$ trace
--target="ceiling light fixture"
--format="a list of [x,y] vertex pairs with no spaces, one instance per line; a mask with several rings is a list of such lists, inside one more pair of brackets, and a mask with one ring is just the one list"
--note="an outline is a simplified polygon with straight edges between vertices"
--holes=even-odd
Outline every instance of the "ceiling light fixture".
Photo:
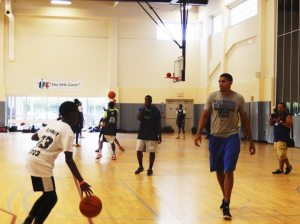
[[51,4],[62,5],[71,5],[72,4],[70,0],[51,0]]

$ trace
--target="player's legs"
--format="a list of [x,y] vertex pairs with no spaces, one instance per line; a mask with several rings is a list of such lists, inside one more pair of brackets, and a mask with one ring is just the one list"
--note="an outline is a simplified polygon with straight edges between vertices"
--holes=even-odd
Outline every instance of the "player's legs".
[[[284,170],[284,163],[286,162],[287,156],[287,144],[285,142],[277,141],[279,142],[274,142],[274,146],[275,156],[278,160],[279,168],[271,173],[275,174],[282,174],[284,173],[283,168]],[[289,162],[288,164],[290,165]]]
[[140,172],[144,171],[143,164],[143,152],[145,145],[146,144],[144,140],[138,139],[137,140],[137,149],[136,147],[137,153],[137,158],[139,166],[137,170],[136,169],[135,174],[139,174]]
[[181,129],[181,127],[179,123],[177,124],[178,130],[178,134],[176,138],[176,139],[180,139]]
[[34,192],[38,191],[42,191],[43,193],[37,200],[30,211],[28,216],[24,222],[26,224],[32,223],[33,219],[35,224],[36,223],[43,223],[46,219],[55,205],[57,201],[57,196],[55,190],[55,185],[54,178],[52,177],[35,177],[31,176],[33,188]]
[[117,145],[119,149],[119,150],[124,151],[125,151],[124,147],[122,147],[117,139],[118,138],[115,138],[115,142]]
[[79,147],[80,147],[80,144],[78,143],[79,135],[79,131],[76,131],[75,135],[76,139],[76,142],[75,140],[76,145],[74,146]]
[[185,129],[184,124],[183,122],[182,127],[183,139],[185,139],[185,130],[184,127]]
[[35,216],[35,223],[37,223],[39,224],[44,222],[48,216],[55,205],[57,201],[57,195],[55,191],[50,191],[52,192],[44,192],[42,196],[42,200],[37,210],[37,214]]
[[147,175],[150,176],[153,174],[153,169],[152,169],[154,164],[155,158],[155,152],[150,152],[149,159],[149,167],[147,171]]
[[112,144],[111,142],[112,154],[113,152],[112,159],[112,160],[116,160],[115,146],[114,141]]
[[150,152],[149,159],[149,167],[147,173],[148,177],[149,176],[153,175],[153,167],[155,159],[155,154],[157,145],[157,141],[156,141],[148,140],[150,141],[146,141],[147,150]]
[[103,142],[106,141],[102,132],[100,132],[99,136],[98,145],[98,149],[94,151],[98,153],[96,157],[96,159],[100,159],[102,156],[102,154]]

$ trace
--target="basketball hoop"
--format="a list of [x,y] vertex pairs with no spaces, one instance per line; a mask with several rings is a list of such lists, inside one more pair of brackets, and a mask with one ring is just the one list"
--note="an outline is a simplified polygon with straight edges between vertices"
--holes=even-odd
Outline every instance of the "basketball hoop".
[[172,74],[169,72],[167,73],[165,78],[172,79],[173,80],[173,84],[174,83],[181,81],[181,78],[177,76],[175,76],[175,73]]

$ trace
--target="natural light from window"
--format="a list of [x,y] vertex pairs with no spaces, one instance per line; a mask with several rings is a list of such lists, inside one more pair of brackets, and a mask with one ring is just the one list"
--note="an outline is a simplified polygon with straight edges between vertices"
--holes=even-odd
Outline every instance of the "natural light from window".
[[219,15],[213,16],[212,19],[212,34],[216,34],[221,32],[222,30],[222,16],[221,14]]
[[243,21],[256,15],[257,15],[257,0],[247,0],[231,8],[230,9],[230,25],[234,25]]
[[47,123],[56,120],[58,117],[58,112],[60,104],[65,101],[74,101],[75,98],[78,98],[81,102],[83,107],[84,123],[84,128],[87,129],[90,127],[94,127],[98,124],[101,117],[103,116],[104,110],[107,106],[108,101],[107,97],[37,97],[15,96],[7,96],[7,102],[8,102],[6,110],[6,123],[10,126],[15,125],[19,125],[20,123],[24,123],[28,126],[34,125],[38,127],[43,123]]
[[[171,24],[165,24],[167,28],[172,34],[173,38],[177,41],[181,41],[182,39],[182,31],[181,24],[176,23],[178,24],[172,23],[174,24],[169,23]],[[160,40],[173,40],[165,29],[159,26],[157,26],[157,39]],[[195,25],[193,24],[189,24],[187,25],[186,40],[193,41],[196,39],[195,34],[196,36],[195,29]]]

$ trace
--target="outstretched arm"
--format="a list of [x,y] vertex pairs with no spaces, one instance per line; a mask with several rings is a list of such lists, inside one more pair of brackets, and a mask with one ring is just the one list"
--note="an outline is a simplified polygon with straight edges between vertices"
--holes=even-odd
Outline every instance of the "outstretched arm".
[[90,188],[91,186],[83,180],[83,179],[74,161],[72,155],[74,154],[71,152],[65,152],[65,160],[72,173],[78,181],[81,189],[87,195],[91,195],[93,193],[91,189]]

